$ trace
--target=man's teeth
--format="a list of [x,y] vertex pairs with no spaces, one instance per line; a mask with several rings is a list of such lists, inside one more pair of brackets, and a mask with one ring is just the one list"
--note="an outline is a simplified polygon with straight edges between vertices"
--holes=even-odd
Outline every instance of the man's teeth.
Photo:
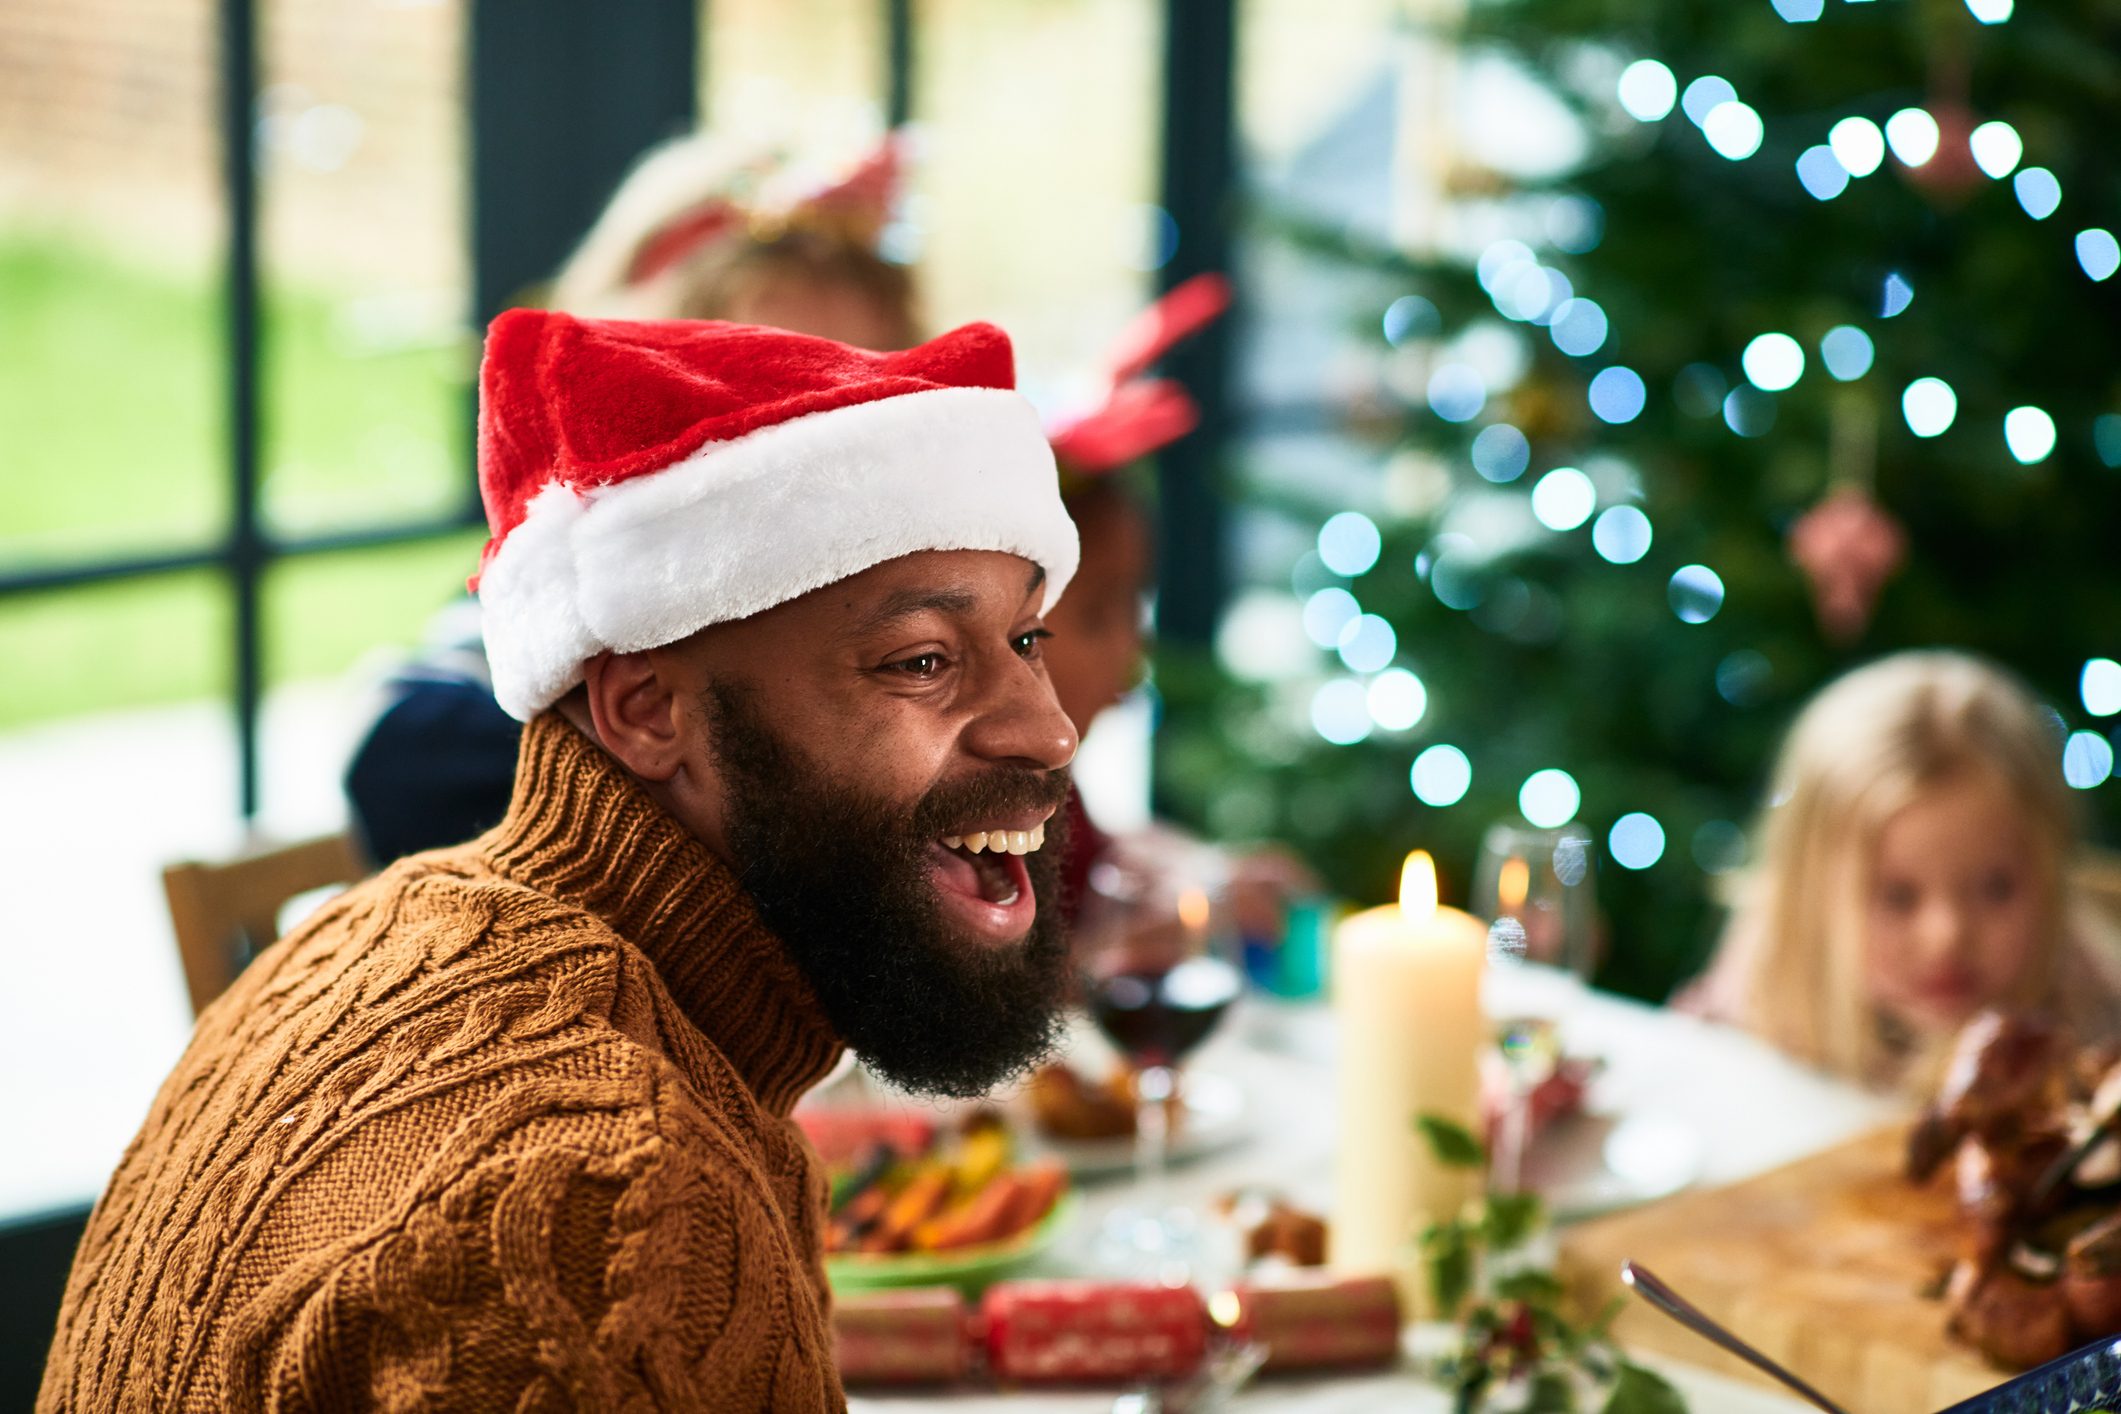
[[945,836],[941,841],[945,847],[953,849],[962,848],[974,854],[986,851],[1021,855],[1041,849],[1046,839],[1046,824],[1042,822],[1031,830],[999,830],[973,833],[962,836]]

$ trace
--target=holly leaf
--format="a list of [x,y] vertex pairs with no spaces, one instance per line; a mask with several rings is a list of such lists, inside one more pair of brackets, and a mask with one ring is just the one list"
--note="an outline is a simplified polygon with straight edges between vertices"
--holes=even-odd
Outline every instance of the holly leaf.
[[1531,1376],[1525,1400],[1521,1407],[1524,1414],[1573,1414],[1577,1407],[1574,1386],[1565,1373],[1558,1370],[1543,1370]]
[[1475,1259],[1470,1233],[1462,1223],[1434,1224],[1424,1232],[1421,1244],[1430,1292],[1440,1312],[1455,1313],[1471,1291]]
[[1494,1294],[1498,1299],[1521,1302],[1537,1308],[1549,1308],[1558,1304],[1565,1296],[1565,1289],[1561,1281],[1551,1272],[1527,1268],[1499,1278],[1494,1282]]
[[1416,1117],[1415,1123],[1437,1161],[1447,1167],[1463,1169],[1485,1168],[1487,1157],[1484,1147],[1467,1128],[1449,1119],[1431,1113]]
[[1603,1408],[1603,1414],[1688,1414],[1686,1402],[1673,1386],[1661,1376],[1643,1367],[1623,1361],[1619,1366],[1615,1385]]
[[1544,1219],[1544,1205],[1536,1194],[1492,1194],[1483,1203],[1482,1232],[1491,1248],[1501,1252],[1521,1245],[1538,1230]]

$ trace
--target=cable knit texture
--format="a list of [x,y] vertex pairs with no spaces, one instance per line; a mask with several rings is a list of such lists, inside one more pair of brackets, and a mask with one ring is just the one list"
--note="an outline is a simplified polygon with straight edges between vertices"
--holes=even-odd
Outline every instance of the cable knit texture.
[[840,1053],[809,989],[727,870],[571,724],[548,712],[526,729],[510,817],[474,843],[405,860],[345,894],[261,956],[205,1015],[91,1218],[68,1285],[38,1410],[843,1410],[832,1357],[820,1243],[825,1181],[788,1111]]

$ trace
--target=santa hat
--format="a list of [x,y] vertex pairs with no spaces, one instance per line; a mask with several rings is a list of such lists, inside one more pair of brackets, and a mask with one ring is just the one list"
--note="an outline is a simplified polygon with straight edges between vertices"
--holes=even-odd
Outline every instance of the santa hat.
[[498,702],[524,721],[577,685],[590,657],[667,645],[711,624],[747,617],[888,560],[922,550],[992,550],[1018,554],[1045,569],[1045,605],[1056,600],[1077,568],[1077,534],[1060,500],[1053,457],[1033,407],[1016,391],[1008,336],[992,325],[972,324],[904,352],[876,353],[786,331],[718,322],[585,320],[550,311],[509,310],[491,324],[481,374],[478,473],[492,534],[476,581]]

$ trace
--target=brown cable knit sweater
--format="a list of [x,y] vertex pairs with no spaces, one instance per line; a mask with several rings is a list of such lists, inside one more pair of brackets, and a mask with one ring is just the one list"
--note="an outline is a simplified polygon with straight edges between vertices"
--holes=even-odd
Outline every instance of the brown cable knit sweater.
[[812,1410],[844,1409],[832,1358],[820,1245],[825,1182],[788,1111],[840,1054],[810,992],[726,869],[563,717],[548,713],[527,727],[509,818],[470,845],[408,859],[348,893],[261,956],[205,1015],[93,1215],[74,1263],[38,1410]]

